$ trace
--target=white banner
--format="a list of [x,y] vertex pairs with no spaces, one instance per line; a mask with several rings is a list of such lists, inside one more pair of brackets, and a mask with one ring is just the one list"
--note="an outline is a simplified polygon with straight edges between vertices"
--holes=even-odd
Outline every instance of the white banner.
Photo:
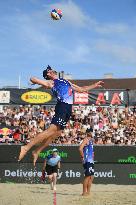
[[0,103],[3,104],[1,103],[5,104],[3,103],[9,103],[10,101],[10,91],[0,91]]
[[74,104],[88,104],[89,99],[88,98],[88,93],[86,92],[81,93],[75,92],[74,95]]

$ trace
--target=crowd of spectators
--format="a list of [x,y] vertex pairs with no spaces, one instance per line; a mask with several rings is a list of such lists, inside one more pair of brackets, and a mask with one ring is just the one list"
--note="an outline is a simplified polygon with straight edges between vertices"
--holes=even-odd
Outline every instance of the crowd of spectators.
[[[93,129],[93,135],[95,144],[114,145],[114,144],[123,145],[136,145],[136,111],[135,107],[131,108],[127,107],[128,106],[123,107],[111,106],[105,107],[92,105],[90,106],[73,106],[72,116],[65,129],[62,133],[60,137],[56,139],[53,143],[56,144],[67,144],[71,145],[79,144],[85,136],[86,129],[92,127]],[[3,106],[0,111],[0,143],[13,144],[18,144],[22,143],[26,144],[39,133],[48,128],[54,114],[54,107],[36,106],[29,105],[25,106],[19,106],[15,107],[11,106]],[[5,126],[6,130],[3,129]]]

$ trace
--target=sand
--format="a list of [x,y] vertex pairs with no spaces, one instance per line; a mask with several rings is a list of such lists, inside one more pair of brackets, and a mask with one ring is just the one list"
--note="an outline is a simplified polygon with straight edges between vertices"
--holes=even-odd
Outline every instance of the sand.
[[86,197],[82,197],[81,194],[82,190],[82,186],[81,184],[73,185],[65,184],[61,185],[57,184],[56,199],[56,204],[54,201],[54,196],[55,198],[54,192],[50,190],[50,186],[47,184],[8,184],[0,183],[0,205],[136,205],[136,185],[128,185],[124,186],[120,185],[99,185],[93,184],[92,189],[91,195]]

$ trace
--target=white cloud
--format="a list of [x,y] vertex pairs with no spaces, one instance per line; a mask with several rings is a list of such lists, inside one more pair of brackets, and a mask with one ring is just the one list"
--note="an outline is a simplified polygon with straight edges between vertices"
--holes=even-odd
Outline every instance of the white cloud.
[[65,54],[66,55],[68,60],[72,63],[74,62],[75,63],[86,63],[90,62],[91,58],[90,60],[91,56],[90,47],[85,44],[81,43],[83,44],[77,45],[75,46],[74,49],[66,51]]
[[[27,51],[31,51],[33,56],[35,51],[39,53],[39,57],[41,53],[47,54],[47,58],[54,56],[54,62],[58,58],[63,60],[63,62],[80,63],[90,63],[95,60],[94,54],[104,54],[123,63],[136,63],[136,51],[135,47],[130,45],[128,47],[125,42],[119,44],[115,41],[114,34],[121,34],[116,36],[117,38],[131,33],[135,33],[135,28],[123,23],[112,23],[112,24],[100,22],[90,16],[88,16],[74,1],[70,0],[68,1],[63,1],[59,3],[46,5],[41,9],[34,11],[30,13],[24,13],[20,10],[17,11],[16,15],[7,18],[7,20],[12,26],[20,43],[22,42],[22,51],[24,48],[27,54]],[[56,22],[52,21],[50,17],[50,10],[53,8],[58,8],[62,9],[63,13],[62,21]],[[75,30],[78,28],[84,29],[84,34],[86,31],[86,37],[81,35],[77,36],[71,37],[71,31]],[[70,45],[69,45],[61,39],[61,32],[62,30],[62,39],[64,35],[64,28],[69,40],[70,37],[72,42],[68,41]],[[111,40],[99,40],[97,39],[102,36],[105,37],[111,37]],[[93,35],[92,39],[90,36],[94,32],[99,35]],[[128,38],[130,40],[129,35]]]
[[[42,32],[41,22],[41,18],[39,21],[39,19],[43,13],[44,12],[40,13],[38,14],[40,15],[34,14],[35,15],[21,14],[19,15],[17,21],[19,27],[18,32],[18,33],[22,34],[21,37],[23,37],[23,36],[27,38],[28,36],[28,40],[33,41],[35,41],[37,43],[43,44],[47,43],[48,44],[47,42],[49,41],[46,33]],[[44,16],[41,17],[44,18]],[[43,22],[42,23],[43,25]]]
[[[88,15],[84,10],[71,0],[68,0],[70,1],[52,4],[50,5],[50,9],[52,8],[58,8],[62,9],[63,15],[63,23],[66,25],[70,25],[70,26],[74,25],[77,29],[77,27],[81,28],[84,27],[88,30],[93,31],[100,34],[103,34],[108,35],[106,34],[122,33],[129,32],[130,28],[130,26],[124,23],[108,23],[100,22],[96,19]],[[48,9],[47,7],[47,6],[45,7]]]
[[103,40],[99,40],[95,42],[95,48],[97,51],[102,53],[103,54],[105,53],[106,55],[111,57],[112,58],[117,60],[125,64],[125,63],[130,64],[135,64],[136,66],[136,48],[132,46],[127,46],[120,44],[114,43],[113,41]]
[[119,33],[117,34],[122,33],[129,32],[129,26],[126,24],[117,23],[107,24],[99,23],[97,22],[94,26],[95,31],[101,34],[112,34]]

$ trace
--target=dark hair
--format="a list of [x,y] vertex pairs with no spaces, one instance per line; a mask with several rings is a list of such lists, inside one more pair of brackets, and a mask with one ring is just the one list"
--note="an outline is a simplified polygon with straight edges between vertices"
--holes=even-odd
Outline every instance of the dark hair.
[[47,80],[51,80],[50,79],[47,75],[48,71],[53,69],[51,67],[51,66],[48,65],[46,69],[46,70],[43,71],[43,78]]

